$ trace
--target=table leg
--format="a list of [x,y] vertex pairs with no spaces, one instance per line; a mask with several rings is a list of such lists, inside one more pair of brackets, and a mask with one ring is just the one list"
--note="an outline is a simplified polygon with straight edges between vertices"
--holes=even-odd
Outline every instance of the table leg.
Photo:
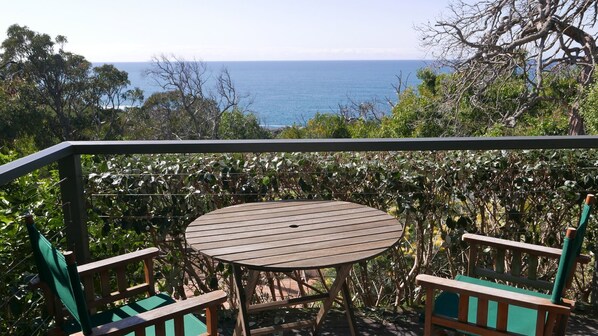
[[249,325],[247,307],[248,309],[248,303],[254,293],[259,277],[259,271],[249,270],[247,286],[243,287],[242,280],[242,271],[240,265],[232,264],[235,286],[237,293],[237,303],[239,311],[236,322],[234,334],[236,336],[244,335],[245,336],[250,336],[250,332]]
[[329,296],[324,300],[320,309],[317,315],[314,327],[314,335],[318,334],[324,319],[326,315],[330,309],[337,295],[342,288],[349,273],[353,265],[349,264],[348,265],[344,265],[337,268],[337,272],[335,280],[330,288],[329,292]]
[[346,280],[343,284],[342,289],[343,302],[348,323],[349,323],[350,334],[353,336],[357,335],[356,329],[357,331],[355,317],[352,305],[352,301],[347,283],[346,284]]
[[255,291],[259,277],[260,272],[255,270],[249,270],[248,281],[248,283],[246,287],[246,295],[248,298],[252,297]]

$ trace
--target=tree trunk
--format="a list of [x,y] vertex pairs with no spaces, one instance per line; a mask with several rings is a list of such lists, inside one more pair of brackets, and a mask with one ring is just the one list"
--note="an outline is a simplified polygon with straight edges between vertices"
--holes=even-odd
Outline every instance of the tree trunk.
[[570,106],[569,113],[569,126],[568,135],[585,135],[585,129],[583,119],[579,112],[579,103],[575,101],[571,107]]

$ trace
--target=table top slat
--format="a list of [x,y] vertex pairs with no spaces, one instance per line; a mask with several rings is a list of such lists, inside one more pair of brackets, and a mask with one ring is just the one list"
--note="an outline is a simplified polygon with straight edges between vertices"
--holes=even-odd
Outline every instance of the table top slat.
[[246,203],[229,206],[215,210],[209,213],[210,214],[218,213],[219,214],[236,213],[240,212],[248,213],[252,211],[273,211],[292,208],[310,208],[320,206],[333,206],[351,202],[346,202],[340,201],[336,204],[331,204],[330,201],[316,200],[312,200],[307,203],[300,200],[280,200],[282,201],[266,202],[262,202]]
[[283,268],[302,269],[307,269],[314,268],[310,265],[318,264],[327,266],[321,268],[340,266],[344,264],[352,264],[360,260],[362,255],[367,252],[370,258],[377,256],[386,251],[388,247],[387,248],[371,249],[373,250],[344,253],[336,255],[332,254],[311,258],[307,258],[295,261],[288,261],[263,265],[262,268],[279,269]]
[[229,255],[225,257],[236,260],[240,263],[257,262],[264,265],[286,261],[296,261],[310,258],[321,257],[324,249],[327,255],[335,255],[353,252],[359,252],[368,251],[373,249],[388,248],[388,244],[393,244],[394,240],[388,238],[376,241],[371,241],[355,244],[347,244],[327,246],[323,245],[316,247],[314,245],[312,250],[308,251],[303,250],[295,251],[291,249],[287,251],[265,250],[266,253],[253,255],[249,253],[240,254],[233,257]]
[[208,239],[212,242],[227,241],[231,241],[239,239],[250,239],[256,237],[278,236],[280,234],[285,234],[285,236],[292,236],[308,232],[312,235],[323,234],[331,232],[336,232],[336,227],[344,227],[345,231],[350,230],[356,230],[362,227],[374,227],[385,226],[384,223],[388,225],[396,225],[396,221],[384,216],[378,214],[375,216],[351,219],[337,218],[331,218],[327,221],[321,221],[323,220],[304,222],[306,221],[296,222],[297,227],[290,233],[288,225],[282,226],[279,224],[264,226],[258,226],[250,228],[242,232],[237,228],[223,229],[218,234],[218,230],[210,230],[206,232],[199,232],[195,231],[187,234],[187,240],[193,240],[197,238],[205,240]]
[[[352,208],[351,203],[345,202],[339,202],[338,204],[334,204],[326,202],[315,202],[312,204],[307,204],[295,202],[281,202],[290,205],[281,207],[262,207],[248,206],[256,203],[248,203],[215,210],[204,215],[203,215],[206,225],[211,220],[215,219],[220,220],[224,220],[232,218],[237,218],[239,213],[243,213],[244,216],[277,215],[275,214],[285,215],[291,213],[305,213],[308,211],[317,211],[324,212],[336,209]],[[263,202],[266,203],[275,203],[273,202]]]
[[309,249],[309,245],[318,241],[332,241],[345,238],[349,238],[348,244],[352,243],[357,243],[368,240],[370,236],[380,233],[390,235],[391,237],[401,232],[400,228],[386,226],[384,227],[377,227],[373,228],[369,227],[357,230],[342,232],[337,232],[337,230],[326,230],[326,234],[322,235],[317,233],[305,233],[305,235],[290,234],[286,235],[284,240],[278,239],[271,239],[267,242],[255,243],[254,244],[246,243],[241,239],[237,241],[233,241],[229,244],[221,244],[220,247],[199,250],[216,258],[226,254],[244,252],[270,248],[283,247],[299,244],[303,245],[305,249]]
[[302,210],[298,212],[286,213],[260,214],[262,215],[252,216],[243,212],[233,218],[221,219],[215,215],[205,215],[197,219],[201,222],[201,227],[190,226],[186,232],[215,230],[222,229],[223,225],[230,228],[253,227],[259,225],[263,225],[277,223],[285,223],[290,221],[313,220],[326,219],[332,217],[352,215],[357,217],[370,215],[379,211],[374,209],[336,208],[331,208],[327,209],[310,209]]

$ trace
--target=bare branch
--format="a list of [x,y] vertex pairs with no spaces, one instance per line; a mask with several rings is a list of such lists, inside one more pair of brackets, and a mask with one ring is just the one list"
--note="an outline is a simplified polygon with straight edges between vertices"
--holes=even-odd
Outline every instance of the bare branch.
[[240,101],[247,97],[238,94],[227,68],[222,70],[216,78],[212,78],[205,63],[197,60],[187,61],[179,57],[162,55],[152,58],[152,67],[144,72],[153,78],[154,82],[164,90],[176,96],[176,104],[163,104],[162,108],[174,109],[178,111],[168,111],[174,117],[179,111],[184,113],[186,122],[182,122],[179,127],[187,130],[177,133],[177,138],[189,138],[194,139],[211,138],[218,139],[218,132],[221,118],[224,113],[239,108]]
[[451,66],[461,77],[457,92],[468,92],[474,96],[482,93],[484,88],[509,74],[522,73],[529,87],[525,87],[520,101],[512,110],[503,112],[504,118],[508,125],[515,125],[517,119],[543,98],[540,94],[544,85],[544,73],[554,71],[562,66],[575,66],[581,68],[578,83],[584,86],[590,85],[598,56],[598,50],[596,45],[597,33],[595,26],[598,15],[598,2],[594,0],[544,1],[514,0],[482,0],[471,4],[458,0],[449,4],[449,16],[438,20],[436,24],[427,24],[419,27],[423,46],[429,48],[434,56],[447,66]]

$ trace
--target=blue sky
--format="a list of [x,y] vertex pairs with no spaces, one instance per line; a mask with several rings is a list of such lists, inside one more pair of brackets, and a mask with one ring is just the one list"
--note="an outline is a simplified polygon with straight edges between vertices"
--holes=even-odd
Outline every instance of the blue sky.
[[448,0],[427,0],[413,1],[391,0],[231,0],[112,1],[55,0],[51,1],[13,0],[3,4],[0,19],[0,40],[4,40],[7,27],[13,24],[27,25],[32,30],[53,36],[60,34],[68,38],[67,50],[80,54],[92,62],[147,61],[154,55],[173,54],[188,59],[199,59],[208,61],[261,60],[350,60],[423,59],[431,57],[420,45],[414,26],[438,18],[448,4]]

